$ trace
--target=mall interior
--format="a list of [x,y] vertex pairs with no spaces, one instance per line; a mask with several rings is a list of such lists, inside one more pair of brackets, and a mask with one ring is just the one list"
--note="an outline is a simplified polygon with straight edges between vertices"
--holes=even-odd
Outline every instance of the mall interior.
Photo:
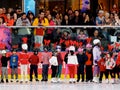
[[[74,10],[82,9],[85,5],[86,3],[87,5],[87,9],[92,10],[90,11],[95,11],[97,8],[102,9],[109,11],[112,9],[113,4],[117,4],[118,7],[120,7],[120,0],[32,0],[30,1],[35,1],[36,10],[35,11],[38,9],[44,8],[47,9],[51,10],[56,6],[60,8],[61,10],[61,12],[65,12],[69,7],[70,9],[70,7]],[[7,8],[12,7],[12,8],[21,7],[23,11],[24,9],[24,2],[25,0],[0,0],[0,6],[3,7]],[[30,0],[27,0],[28,1]]]

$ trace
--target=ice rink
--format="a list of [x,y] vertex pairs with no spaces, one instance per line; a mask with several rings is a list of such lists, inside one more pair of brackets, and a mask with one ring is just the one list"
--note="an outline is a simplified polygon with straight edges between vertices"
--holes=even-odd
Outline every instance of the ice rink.
[[70,84],[67,82],[58,83],[54,83],[46,82],[48,83],[42,82],[34,82],[30,83],[22,83],[24,84],[16,83],[10,83],[6,84],[6,83],[1,84],[0,82],[0,90],[120,90],[120,84],[109,84],[101,83],[103,84],[95,83],[83,83],[79,82],[81,83]]

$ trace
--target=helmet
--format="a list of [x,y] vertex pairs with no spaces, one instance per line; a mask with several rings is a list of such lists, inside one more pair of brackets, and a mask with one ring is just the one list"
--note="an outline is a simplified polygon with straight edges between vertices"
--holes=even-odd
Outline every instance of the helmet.
[[22,48],[23,50],[27,50],[28,49],[28,45],[26,44],[22,44]]
[[99,43],[101,43],[99,39],[95,39],[93,42],[94,46],[95,45]]
[[86,47],[87,48],[92,48],[92,45],[91,44],[87,44]]
[[69,49],[69,51],[75,51],[75,47],[74,46],[70,46]]
[[82,48],[78,48],[78,52],[83,52],[83,49]]
[[6,52],[6,50],[2,50],[2,54],[5,54]]

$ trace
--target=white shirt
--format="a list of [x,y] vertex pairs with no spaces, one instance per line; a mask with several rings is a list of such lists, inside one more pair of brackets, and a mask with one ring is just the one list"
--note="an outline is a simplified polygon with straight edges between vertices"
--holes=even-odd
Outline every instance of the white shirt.
[[77,65],[78,63],[77,56],[75,55],[68,55],[68,64],[73,64]]
[[57,57],[56,56],[52,56],[49,61],[51,65],[55,66],[59,66],[58,65]]

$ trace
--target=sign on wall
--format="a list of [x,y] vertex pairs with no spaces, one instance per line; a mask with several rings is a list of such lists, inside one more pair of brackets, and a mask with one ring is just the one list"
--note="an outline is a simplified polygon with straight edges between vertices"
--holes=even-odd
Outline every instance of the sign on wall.
[[24,0],[24,12],[27,14],[28,11],[32,11],[35,15],[35,1],[33,0]]

